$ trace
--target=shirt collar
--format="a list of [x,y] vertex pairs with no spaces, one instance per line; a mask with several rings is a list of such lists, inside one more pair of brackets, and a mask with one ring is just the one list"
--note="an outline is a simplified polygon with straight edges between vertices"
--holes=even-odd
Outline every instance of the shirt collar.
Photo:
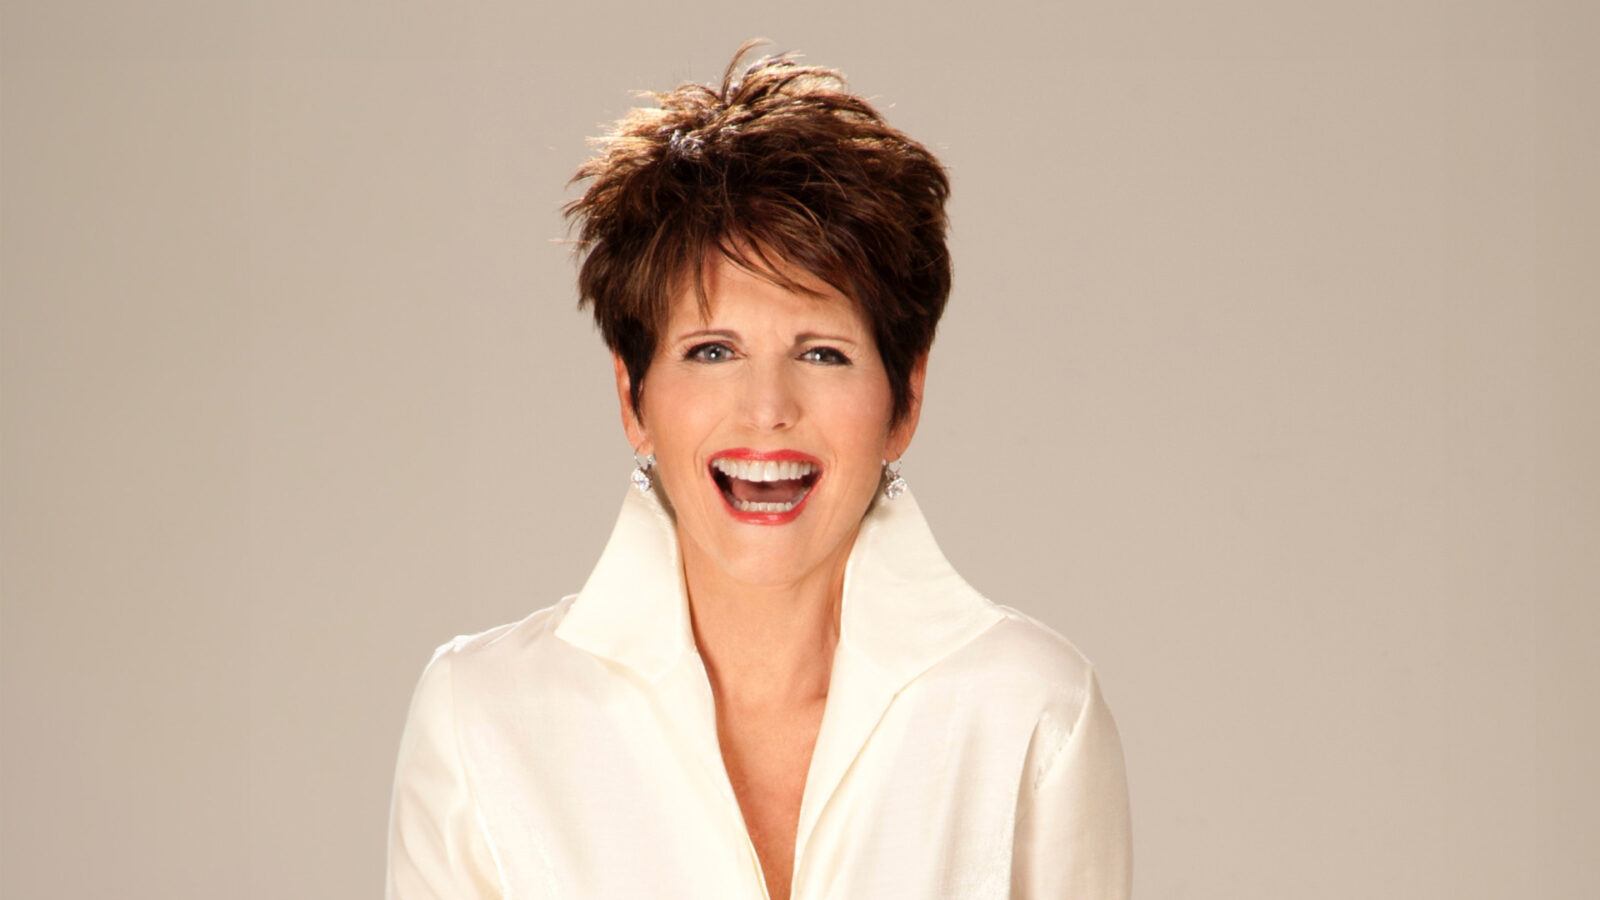
[[[898,686],[905,683],[1003,617],[999,610],[958,575],[940,550],[914,498],[907,492],[891,502],[881,498],[865,517],[848,560],[843,589],[840,642],[866,657]],[[655,496],[630,490],[608,543],[589,578],[557,628],[556,636],[581,649],[631,668],[653,682],[669,671],[694,643],[674,524]]]

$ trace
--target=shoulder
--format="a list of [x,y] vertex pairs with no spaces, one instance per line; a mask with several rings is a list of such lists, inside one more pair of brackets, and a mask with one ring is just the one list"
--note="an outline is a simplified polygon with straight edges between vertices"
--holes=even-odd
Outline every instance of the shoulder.
[[1089,659],[1063,635],[1040,621],[1007,606],[992,604],[1001,615],[999,619],[954,656],[951,661],[990,677],[1002,678],[1029,685],[1065,700],[1081,697],[1092,681],[1094,668]]
[[535,611],[522,619],[473,634],[459,635],[439,646],[434,652],[424,672],[423,681],[443,681],[458,701],[476,698],[514,685],[520,690],[543,684],[556,683],[575,666],[593,665],[592,659],[555,636],[555,631],[577,596],[569,595],[553,605]]
[[488,662],[504,655],[516,655],[549,639],[577,596],[570,594],[553,605],[536,610],[521,620],[500,625],[478,633],[459,635],[439,647],[435,656],[447,656],[463,662]]
[[965,648],[971,656],[962,662],[969,676],[984,681],[984,693],[1010,712],[1010,723],[1028,730],[1023,782],[1037,788],[1061,759],[1072,759],[1097,770],[1121,772],[1121,748],[1114,721],[1102,695],[1094,664],[1065,637],[1045,624],[1014,609],[996,604],[1002,618]]
[[994,603],[993,608],[1001,614],[993,624],[923,675],[930,689],[941,695],[981,698],[986,715],[1002,715],[1035,725],[1054,722],[1069,731],[1090,704],[1098,702],[1095,669],[1091,661],[1060,633],[1041,622],[1012,608]]

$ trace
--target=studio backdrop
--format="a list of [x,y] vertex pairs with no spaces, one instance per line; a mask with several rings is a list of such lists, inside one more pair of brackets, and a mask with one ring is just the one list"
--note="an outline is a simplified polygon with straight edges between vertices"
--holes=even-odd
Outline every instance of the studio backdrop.
[[561,209],[590,137],[639,101],[631,92],[717,78],[738,43],[756,35],[834,68],[950,166],[956,287],[931,360],[922,424],[903,469],[950,559],[979,590],[1062,631],[1093,661],[1127,747],[1139,897],[1202,900],[1593,898],[1600,890],[1596,635],[1600,635],[1600,227],[1600,19],[1593,4],[1549,2],[807,3],[6,2],[0,26],[0,467],[0,716],[0,897],[348,898],[380,893],[390,784],[407,698],[434,646],[526,615],[580,588],[608,533],[632,469],[602,341],[579,311]]

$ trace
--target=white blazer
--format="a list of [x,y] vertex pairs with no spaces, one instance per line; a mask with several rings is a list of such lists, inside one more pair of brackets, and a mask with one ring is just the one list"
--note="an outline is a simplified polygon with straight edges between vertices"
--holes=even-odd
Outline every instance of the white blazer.
[[[582,591],[517,622],[439,647],[417,685],[401,745],[389,819],[388,898],[764,898],[766,886],[720,754],[710,684],[694,643],[673,525],[654,497],[630,491],[610,541]],[[1034,620],[982,597],[959,577],[940,551],[910,494],[869,511],[848,562],[829,691],[801,802],[792,885],[792,898],[1062,898],[1114,900],[1129,897],[1131,836],[1121,747],[1090,664],[1063,638]]]

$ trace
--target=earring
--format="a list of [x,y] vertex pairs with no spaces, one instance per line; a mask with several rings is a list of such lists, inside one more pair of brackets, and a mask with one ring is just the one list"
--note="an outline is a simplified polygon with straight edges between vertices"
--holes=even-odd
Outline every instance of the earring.
[[883,492],[885,497],[890,500],[894,500],[906,492],[908,488],[908,484],[906,480],[900,473],[901,460],[884,461],[882,478],[884,483]]
[[656,461],[653,454],[647,454],[641,459],[636,452],[634,456],[636,466],[631,474],[631,483],[642,493],[649,493],[652,488],[652,478],[650,472],[654,468]]

